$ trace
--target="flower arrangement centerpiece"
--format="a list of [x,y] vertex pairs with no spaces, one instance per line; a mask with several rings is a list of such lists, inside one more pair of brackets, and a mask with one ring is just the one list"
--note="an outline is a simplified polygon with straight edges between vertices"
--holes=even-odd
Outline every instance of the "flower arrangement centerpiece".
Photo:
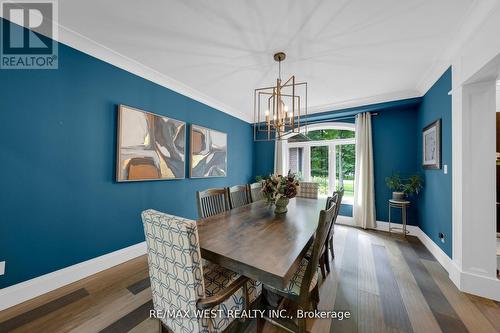
[[282,214],[287,212],[287,206],[289,202],[289,199],[294,198],[297,194],[299,183],[296,179],[296,175],[290,172],[289,172],[287,176],[276,174],[271,175],[271,176],[263,181],[263,185],[262,192],[267,202],[272,205],[273,203],[275,206],[275,214]]

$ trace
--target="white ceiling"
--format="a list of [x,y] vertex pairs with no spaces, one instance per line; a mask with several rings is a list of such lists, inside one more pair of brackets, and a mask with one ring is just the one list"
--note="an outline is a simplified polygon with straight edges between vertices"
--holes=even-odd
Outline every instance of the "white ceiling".
[[224,111],[249,121],[253,114],[253,89],[275,83],[278,68],[271,56],[277,51],[287,52],[287,58],[283,65],[284,77],[294,73],[299,81],[307,81],[309,86],[309,106],[311,110],[322,111],[357,102],[370,102],[418,96],[422,93],[417,88],[432,65],[452,42],[455,34],[475,4],[476,0],[384,0],[262,1],[221,0],[177,1],[156,0],[148,1],[116,0],[59,0],[59,24],[188,87],[199,95]]

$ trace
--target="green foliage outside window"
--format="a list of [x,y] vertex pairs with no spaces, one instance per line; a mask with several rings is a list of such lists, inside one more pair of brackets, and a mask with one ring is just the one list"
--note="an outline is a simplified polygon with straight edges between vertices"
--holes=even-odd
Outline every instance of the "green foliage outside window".
[[[345,196],[353,195],[353,187],[355,167],[355,144],[336,145],[336,176],[338,188],[343,187],[346,191]],[[328,194],[328,146],[313,146],[311,149],[311,175],[313,181],[319,183],[321,194]],[[348,139],[355,138],[355,132],[350,130],[330,129],[322,129],[308,132],[307,136],[314,141],[341,139]]]

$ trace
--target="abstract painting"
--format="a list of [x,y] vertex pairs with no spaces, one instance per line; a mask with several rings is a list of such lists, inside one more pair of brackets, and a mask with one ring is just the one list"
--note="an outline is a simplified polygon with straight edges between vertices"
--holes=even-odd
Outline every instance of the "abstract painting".
[[227,176],[227,134],[214,130],[195,125],[191,125],[191,169],[190,173],[192,178],[221,177]]
[[425,127],[423,130],[423,167],[429,169],[441,169],[441,119],[439,119]]
[[117,162],[116,171],[117,182],[134,181],[180,179],[185,178],[185,157],[186,127],[185,123],[177,120],[126,106],[120,104],[118,114]]

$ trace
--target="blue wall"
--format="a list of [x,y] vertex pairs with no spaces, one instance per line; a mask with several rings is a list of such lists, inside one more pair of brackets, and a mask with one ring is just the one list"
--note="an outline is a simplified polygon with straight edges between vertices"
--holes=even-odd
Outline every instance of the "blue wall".
[[[0,261],[6,260],[6,275],[0,277],[1,288],[141,242],[144,238],[140,213],[143,209],[152,208],[190,218],[196,218],[195,190],[245,183],[252,178],[253,144],[251,126],[240,120],[59,43],[59,70],[0,70],[0,202],[1,219],[0,226]],[[116,104],[124,104],[219,130],[228,133],[228,178],[194,179],[125,183],[115,183]]]
[[[399,172],[403,175],[415,173],[419,171],[416,158],[418,138],[415,134],[418,128],[417,115],[420,99],[411,99],[377,104],[331,112],[311,115],[307,120],[316,122],[321,121],[328,122],[337,117],[352,116],[361,112],[376,112],[380,114],[372,118],[375,187],[376,203],[376,215],[378,220],[388,221],[388,212],[387,201],[392,195],[392,191],[388,189],[385,183],[385,178],[395,172]],[[265,175],[273,172],[274,154],[274,143],[254,143],[254,175]],[[342,205],[340,214],[352,217],[352,205]],[[417,224],[416,207],[412,207],[409,216],[409,224]],[[394,220],[400,220],[398,212],[394,211]],[[354,122],[354,118],[346,120],[340,120],[340,122]]]
[[[451,175],[452,169],[452,148],[451,115],[452,111],[451,98],[448,94],[452,87],[451,67],[441,77],[424,96],[418,112],[418,122],[419,138],[421,138],[421,134],[424,127],[438,119],[442,119],[442,165],[448,165],[448,174],[443,174],[443,169],[439,170],[421,169],[424,179],[424,188],[419,198],[419,226],[450,258],[452,254],[452,179]],[[418,139],[418,162],[421,167],[422,164],[422,140]],[[445,233],[445,244],[441,243],[438,236],[439,231]]]

